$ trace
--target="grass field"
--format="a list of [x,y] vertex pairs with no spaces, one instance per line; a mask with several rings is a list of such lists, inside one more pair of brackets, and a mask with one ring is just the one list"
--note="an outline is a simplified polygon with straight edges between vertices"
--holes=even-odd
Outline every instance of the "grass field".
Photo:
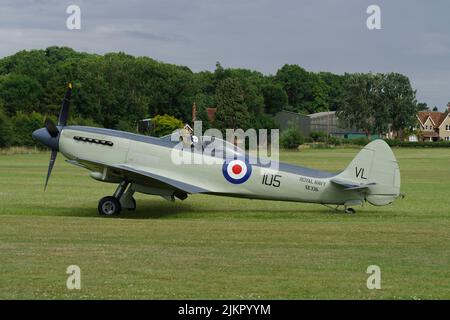
[[[450,298],[450,149],[395,149],[402,176],[402,190],[407,197],[387,207],[364,206],[354,215],[336,213],[320,205],[249,200],[206,196],[192,196],[183,202],[171,203],[157,197],[137,195],[138,208],[137,212],[124,212],[119,218],[103,218],[98,216],[96,207],[98,199],[113,192],[115,186],[93,181],[85,170],[66,164],[60,154],[47,191],[43,193],[43,186],[50,153],[18,154],[0,154],[0,299],[22,298],[67,299],[91,298],[150,299],[210,299],[214,298],[237,299],[351,299],[415,299]],[[356,154],[359,149],[308,150],[282,153],[282,160],[321,169],[338,171],[343,169]],[[73,264],[81,267],[82,290],[66,289],[66,267]],[[381,267],[381,290],[368,290],[366,268],[374,264]]]

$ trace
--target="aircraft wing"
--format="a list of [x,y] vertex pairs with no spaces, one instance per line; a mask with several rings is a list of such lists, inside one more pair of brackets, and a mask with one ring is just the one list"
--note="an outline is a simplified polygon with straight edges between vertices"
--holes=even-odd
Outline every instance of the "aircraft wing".
[[331,179],[331,182],[344,188],[345,191],[356,190],[363,190],[375,185],[376,185],[376,183],[360,184],[357,183],[352,181],[334,178],[335,179]]
[[101,162],[78,158],[74,160],[67,160],[67,162],[96,172],[102,172],[106,168],[110,170],[113,175],[142,185],[178,190],[189,194],[201,193],[208,192],[205,189],[173,179],[159,175],[134,167],[129,164],[114,164],[114,165]]

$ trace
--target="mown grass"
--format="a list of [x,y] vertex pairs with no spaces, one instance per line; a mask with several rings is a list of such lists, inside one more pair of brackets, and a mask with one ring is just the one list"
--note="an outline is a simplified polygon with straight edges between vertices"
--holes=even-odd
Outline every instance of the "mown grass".
[[[125,213],[115,219],[98,217],[96,208],[98,199],[113,192],[115,185],[103,184],[90,179],[83,169],[67,165],[59,156],[47,191],[43,193],[43,185],[50,153],[18,154],[0,154],[0,299],[35,298],[53,299],[94,298],[179,299],[183,298],[268,299],[351,299],[417,299],[450,298],[450,149],[395,149],[402,175],[402,190],[407,197],[387,207],[364,206],[354,215],[339,214],[319,205],[238,199],[207,196],[192,196],[183,202],[171,203],[157,197],[138,195],[138,211]],[[342,171],[359,149],[307,149],[300,152],[284,152],[281,156],[285,161],[331,171]],[[79,265],[82,273],[82,289],[71,291],[66,288],[66,267],[73,264]],[[366,269],[371,264],[379,265],[382,273],[382,290],[368,290]]]

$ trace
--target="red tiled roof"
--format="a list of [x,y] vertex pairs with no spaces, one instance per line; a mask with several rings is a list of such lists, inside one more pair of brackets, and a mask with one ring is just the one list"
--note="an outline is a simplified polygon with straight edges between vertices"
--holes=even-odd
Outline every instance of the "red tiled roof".
[[208,120],[211,122],[213,122],[215,120],[215,116],[217,109],[218,108],[208,107],[210,108],[206,108],[207,116]]
[[439,127],[442,122],[445,118],[446,117],[446,113],[444,113],[436,111],[419,111],[418,114],[418,116],[422,124],[424,124],[429,116],[432,120],[435,126],[435,127]]

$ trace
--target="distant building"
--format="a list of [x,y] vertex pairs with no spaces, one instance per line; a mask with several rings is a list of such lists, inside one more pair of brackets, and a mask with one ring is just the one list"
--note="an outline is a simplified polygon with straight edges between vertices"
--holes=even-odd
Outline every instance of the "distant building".
[[136,129],[137,133],[148,135],[153,131],[154,127],[153,123],[151,118],[146,118],[148,119],[143,119],[138,121],[137,123],[137,127]]
[[417,115],[418,122],[417,135],[411,135],[409,138],[410,141],[415,141],[411,139],[423,141],[440,141],[438,140],[450,141],[450,103],[448,103],[446,112],[432,111],[419,111]]
[[289,111],[279,111],[275,116],[276,121],[280,127],[280,131],[286,130],[291,125],[295,126],[299,131],[305,137],[310,135],[310,124],[311,120],[308,116]]
[[[336,114],[336,111],[330,111],[314,113],[309,115],[301,115],[301,114],[289,111],[281,111],[276,114],[275,118],[277,119],[281,131],[287,129],[291,123],[297,127],[303,136],[307,137],[313,132],[323,132],[329,134],[329,135],[346,139],[350,139],[366,137],[366,134],[362,131],[348,128],[344,128],[339,124],[339,120]],[[377,138],[379,135],[372,135],[373,138]]]
[[314,113],[307,116],[311,119],[311,131],[319,132],[323,132],[329,134],[334,134],[341,133],[345,134],[348,130],[345,130],[338,127],[338,120],[335,111],[329,111],[325,112]]
[[[364,131],[347,128],[343,128],[339,123],[339,120],[335,111],[321,112],[308,115],[302,115],[294,112],[286,111],[281,111],[276,114],[276,120],[277,120],[281,130],[288,128],[290,123],[294,124],[304,136],[309,136],[311,132],[323,132],[332,136],[348,139],[367,137]],[[371,138],[376,138],[379,136],[375,134]]]
[[210,122],[214,122],[217,110],[217,108],[213,107],[210,107],[206,108],[207,117]]
[[[329,134],[329,135],[347,139],[366,137],[366,133],[361,130],[358,130],[350,128],[346,128],[340,124],[337,116],[336,111],[329,111],[325,112],[321,112],[308,115],[311,120],[311,132],[323,132]],[[377,135],[373,136],[376,137]]]
[[183,128],[185,130],[191,134],[193,134],[194,130],[193,129],[189,124],[185,124]]
[[[217,108],[213,107],[207,107],[206,110],[206,115],[209,122],[214,122],[215,118],[215,115],[217,111]],[[195,101],[192,106],[192,125],[197,119],[197,109]]]

